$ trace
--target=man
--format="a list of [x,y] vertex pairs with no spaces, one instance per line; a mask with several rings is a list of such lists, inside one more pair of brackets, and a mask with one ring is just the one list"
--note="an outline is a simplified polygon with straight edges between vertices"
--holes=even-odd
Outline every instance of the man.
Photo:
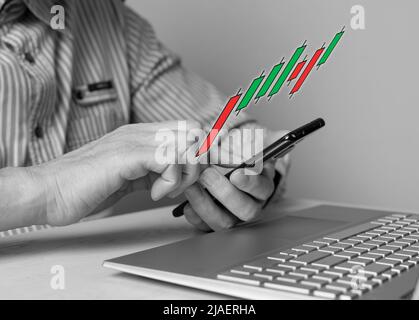
[[[184,212],[187,220],[202,230],[215,230],[231,227],[240,220],[246,221],[256,217],[267,200],[272,194],[279,180],[281,193],[288,162],[283,160],[276,162],[277,175],[273,163],[266,163],[261,175],[249,176],[238,170],[228,180],[212,166],[202,171],[199,165],[162,165],[155,161],[154,155],[158,146],[154,135],[161,129],[179,130],[174,120],[189,120],[186,131],[211,124],[226,101],[213,86],[183,69],[178,59],[160,44],[149,24],[118,0],[60,1],[65,13],[65,29],[55,31],[50,25],[52,6],[56,4],[56,0],[0,0],[0,169],[0,231],[35,224],[65,225],[76,222],[90,214],[110,206],[127,193],[140,189],[150,189],[152,198],[156,201],[166,195],[174,196],[184,191],[189,203]],[[257,127],[243,112],[231,127]],[[225,207],[218,206],[202,188],[207,188]],[[278,132],[269,135],[267,141],[282,134]]]

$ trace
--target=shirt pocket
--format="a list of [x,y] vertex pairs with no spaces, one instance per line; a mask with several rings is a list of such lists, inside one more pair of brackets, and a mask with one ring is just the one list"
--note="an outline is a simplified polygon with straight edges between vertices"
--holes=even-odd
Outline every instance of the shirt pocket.
[[75,86],[73,89],[68,126],[67,125],[66,148],[66,152],[74,150],[89,142],[93,141],[114,130],[125,123],[123,115],[122,107],[112,80],[107,80],[94,83]]

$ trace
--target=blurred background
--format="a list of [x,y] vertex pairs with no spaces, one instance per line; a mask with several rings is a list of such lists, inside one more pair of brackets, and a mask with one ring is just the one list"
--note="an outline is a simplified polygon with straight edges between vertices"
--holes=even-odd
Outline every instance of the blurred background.
[[[292,129],[321,115],[328,124],[323,131],[307,140],[294,151],[292,169],[289,179],[287,196],[319,199],[419,212],[419,142],[419,92],[417,88],[419,68],[417,56],[419,49],[417,41],[419,2],[414,0],[389,1],[321,0],[228,0],[131,0],[126,3],[151,22],[163,43],[183,58],[184,65],[214,84],[227,95],[235,94],[238,88],[245,90],[253,78],[280,61],[282,57],[289,58],[295,49],[307,39],[309,58],[324,42],[329,43],[335,34],[345,26],[345,34],[326,64],[312,72],[300,91],[290,100],[286,91],[281,91],[268,103],[263,99],[256,105],[250,106],[251,113],[262,123],[273,129]],[[127,212],[172,203],[168,200],[154,204],[147,194],[132,194],[116,206],[118,212]],[[365,9],[365,30],[351,30],[351,7],[361,4]]]

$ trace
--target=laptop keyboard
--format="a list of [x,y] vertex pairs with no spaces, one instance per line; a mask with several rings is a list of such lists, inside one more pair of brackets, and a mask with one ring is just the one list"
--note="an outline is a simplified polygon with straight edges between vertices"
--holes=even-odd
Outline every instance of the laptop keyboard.
[[277,252],[247,263],[239,265],[217,275],[217,279],[243,284],[331,299],[355,299],[389,281],[419,264],[419,215],[392,214],[388,216],[364,223],[295,247],[290,249]]

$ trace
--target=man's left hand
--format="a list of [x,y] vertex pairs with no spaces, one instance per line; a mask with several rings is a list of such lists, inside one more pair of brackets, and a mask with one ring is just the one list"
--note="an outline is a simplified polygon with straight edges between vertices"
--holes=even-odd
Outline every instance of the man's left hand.
[[[232,227],[241,221],[248,221],[256,219],[259,215],[264,204],[274,191],[274,180],[275,170],[273,162],[266,162],[261,175],[246,175],[243,169],[236,170],[228,179],[214,167],[209,167],[202,172],[198,182],[188,188],[185,192],[186,197],[190,203],[184,209],[185,218],[192,224],[202,231],[218,230]],[[208,192],[216,198],[224,207],[218,205],[210,196]],[[208,191],[204,190],[205,187]]]

